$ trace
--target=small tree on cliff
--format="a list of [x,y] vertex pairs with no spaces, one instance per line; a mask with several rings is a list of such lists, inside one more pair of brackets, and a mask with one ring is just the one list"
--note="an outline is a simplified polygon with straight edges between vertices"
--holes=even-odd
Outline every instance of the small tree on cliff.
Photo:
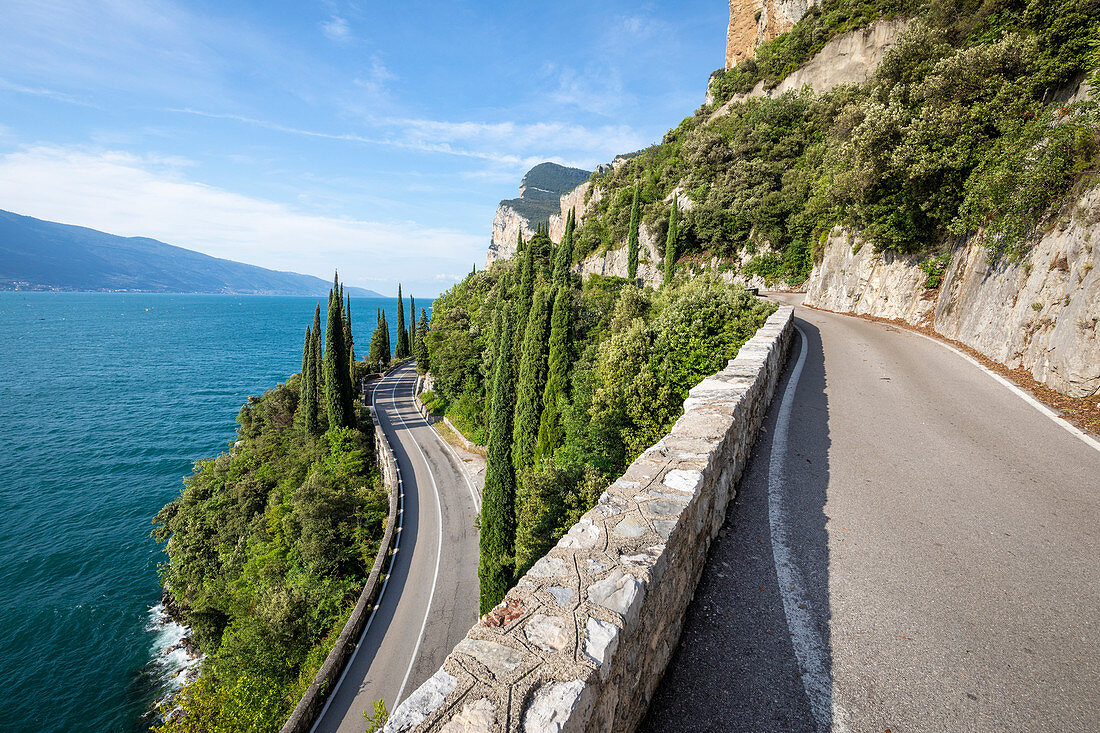
[[480,613],[485,614],[502,600],[513,579],[515,531],[515,477],[511,452],[514,391],[511,367],[512,359],[511,313],[496,313],[498,339],[496,363],[492,380],[489,437],[479,539],[479,557]]
[[677,251],[679,235],[679,218],[678,197],[674,197],[670,214],[668,230],[666,238],[664,258],[664,275],[663,282],[667,284],[672,281],[677,255]]
[[635,182],[628,235],[628,251],[627,274],[628,278],[635,279],[637,275],[639,248],[640,204],[640,186]]
[[427,340],[427,335],[429,328],[429,324],[425,309],[421,309],[420,319],[416,328],[417,332],[415,355],[418,372],[422,374],[427,373],[430,368],[429,350]]
[[404,318],[404,311],[402,291],[401,285],[399,284],[398,292],[397,315],[397,341],[395,354],[395,358],[399,360],[406,358],[410,355],[409,336],[406,330]]

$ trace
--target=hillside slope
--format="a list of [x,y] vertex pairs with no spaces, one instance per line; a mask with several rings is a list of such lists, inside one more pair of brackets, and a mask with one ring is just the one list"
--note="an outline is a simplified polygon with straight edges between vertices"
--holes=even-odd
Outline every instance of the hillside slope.
[[[98,291],[122,290],[152,292],[290,295],[324,295],[331,284],[319,277],[272,270],[210,256],[147,238],[117,236],[88,228],[45,221],[0,210],[0,290],[20,289]],[[350,287],[345,290],[355,296],[380,297],[375,291]]]

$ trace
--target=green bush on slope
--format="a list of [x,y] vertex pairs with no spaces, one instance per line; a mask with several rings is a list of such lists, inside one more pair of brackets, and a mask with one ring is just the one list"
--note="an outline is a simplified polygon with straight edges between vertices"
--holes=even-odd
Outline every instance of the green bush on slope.
[[[627,238],[635,181],[639,184],[642,220],[663,246],[672,192],[681,187],[693,205],[684,215],[678,238],[678,255],[734,258],[744,251],[763,254],[753,267],[798,284],[810,274],[813,252],[835,224],[852,226],[877,249],[917,252],[942,245],[949,236],[980,232],[993,257],[1019,254],[1039,224],[1083,186],[1095,181],[1099,144],[1100,114],[1092,101],[1064,107],[1065,91],[1100,64],[1100,4],[1095,0],[874,0],[827,0],[786,34],[758,48],[757,59],[716,75],[711,86],[717,98],[667,133],[662,142],[632,155],[616,168],[594,174],[591,181],[603,191],[591,216],[578,228],[574,258],[621,245]],[[911,18],[909,29],[867,84],[816,94],[808,90],[731,104],[728,113],[707,121],[719,105],[763,79],[771,86],[813,55],[829,38],[885,15]]]
[[[296,376],[246,403],[239,415],[238,441],[230,453],[198,462],[179,498],[165,506],[156,517],[155,538],[167,544],[169,562],[162,566],[162,581],[180,606],[198,647],[207,655],[198,681],[184,688],[176,702],[183,712],[164,723],[160,731],[272,731],[282,725],[334,642],[374,562],[389,507],[375,464],[373,436],[357,428],[332,428],[315,437],[294,422],[300,376]],[[359,425],[372,431],[369,420],[359,407]]]

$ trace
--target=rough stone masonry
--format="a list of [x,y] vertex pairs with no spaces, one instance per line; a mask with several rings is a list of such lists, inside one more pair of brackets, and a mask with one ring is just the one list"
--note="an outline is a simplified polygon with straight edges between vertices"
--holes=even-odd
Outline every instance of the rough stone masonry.
[[703,569],[709,544],[719,530],[784,365],[793,332],[793,308],[785,305],[774,313],[725,368],[691,389],[683,415],[664,438],[644,452],[560,541],[522,577],[500,605],[480,620],[444,661],[444,665],[393,712],[384,730],[388,733],[408,731],[479,732],[523,730],[532,733],[567,731],[632,731],[641,720],[680,636],[684,615]]

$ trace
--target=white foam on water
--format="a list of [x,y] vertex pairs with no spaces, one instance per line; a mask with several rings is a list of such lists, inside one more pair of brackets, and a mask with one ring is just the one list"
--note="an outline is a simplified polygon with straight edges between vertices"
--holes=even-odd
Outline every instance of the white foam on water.
[[164,687],[165,694],[157,704],[170,698],[185,684],[197,677],[204,655],[193,654],[182,642],[190,636],[191,630],[171,617],[162,604],[158,603],[149,610],[146,630],[155,634],[151,650],[153,665],[158,669],[160,680]]

